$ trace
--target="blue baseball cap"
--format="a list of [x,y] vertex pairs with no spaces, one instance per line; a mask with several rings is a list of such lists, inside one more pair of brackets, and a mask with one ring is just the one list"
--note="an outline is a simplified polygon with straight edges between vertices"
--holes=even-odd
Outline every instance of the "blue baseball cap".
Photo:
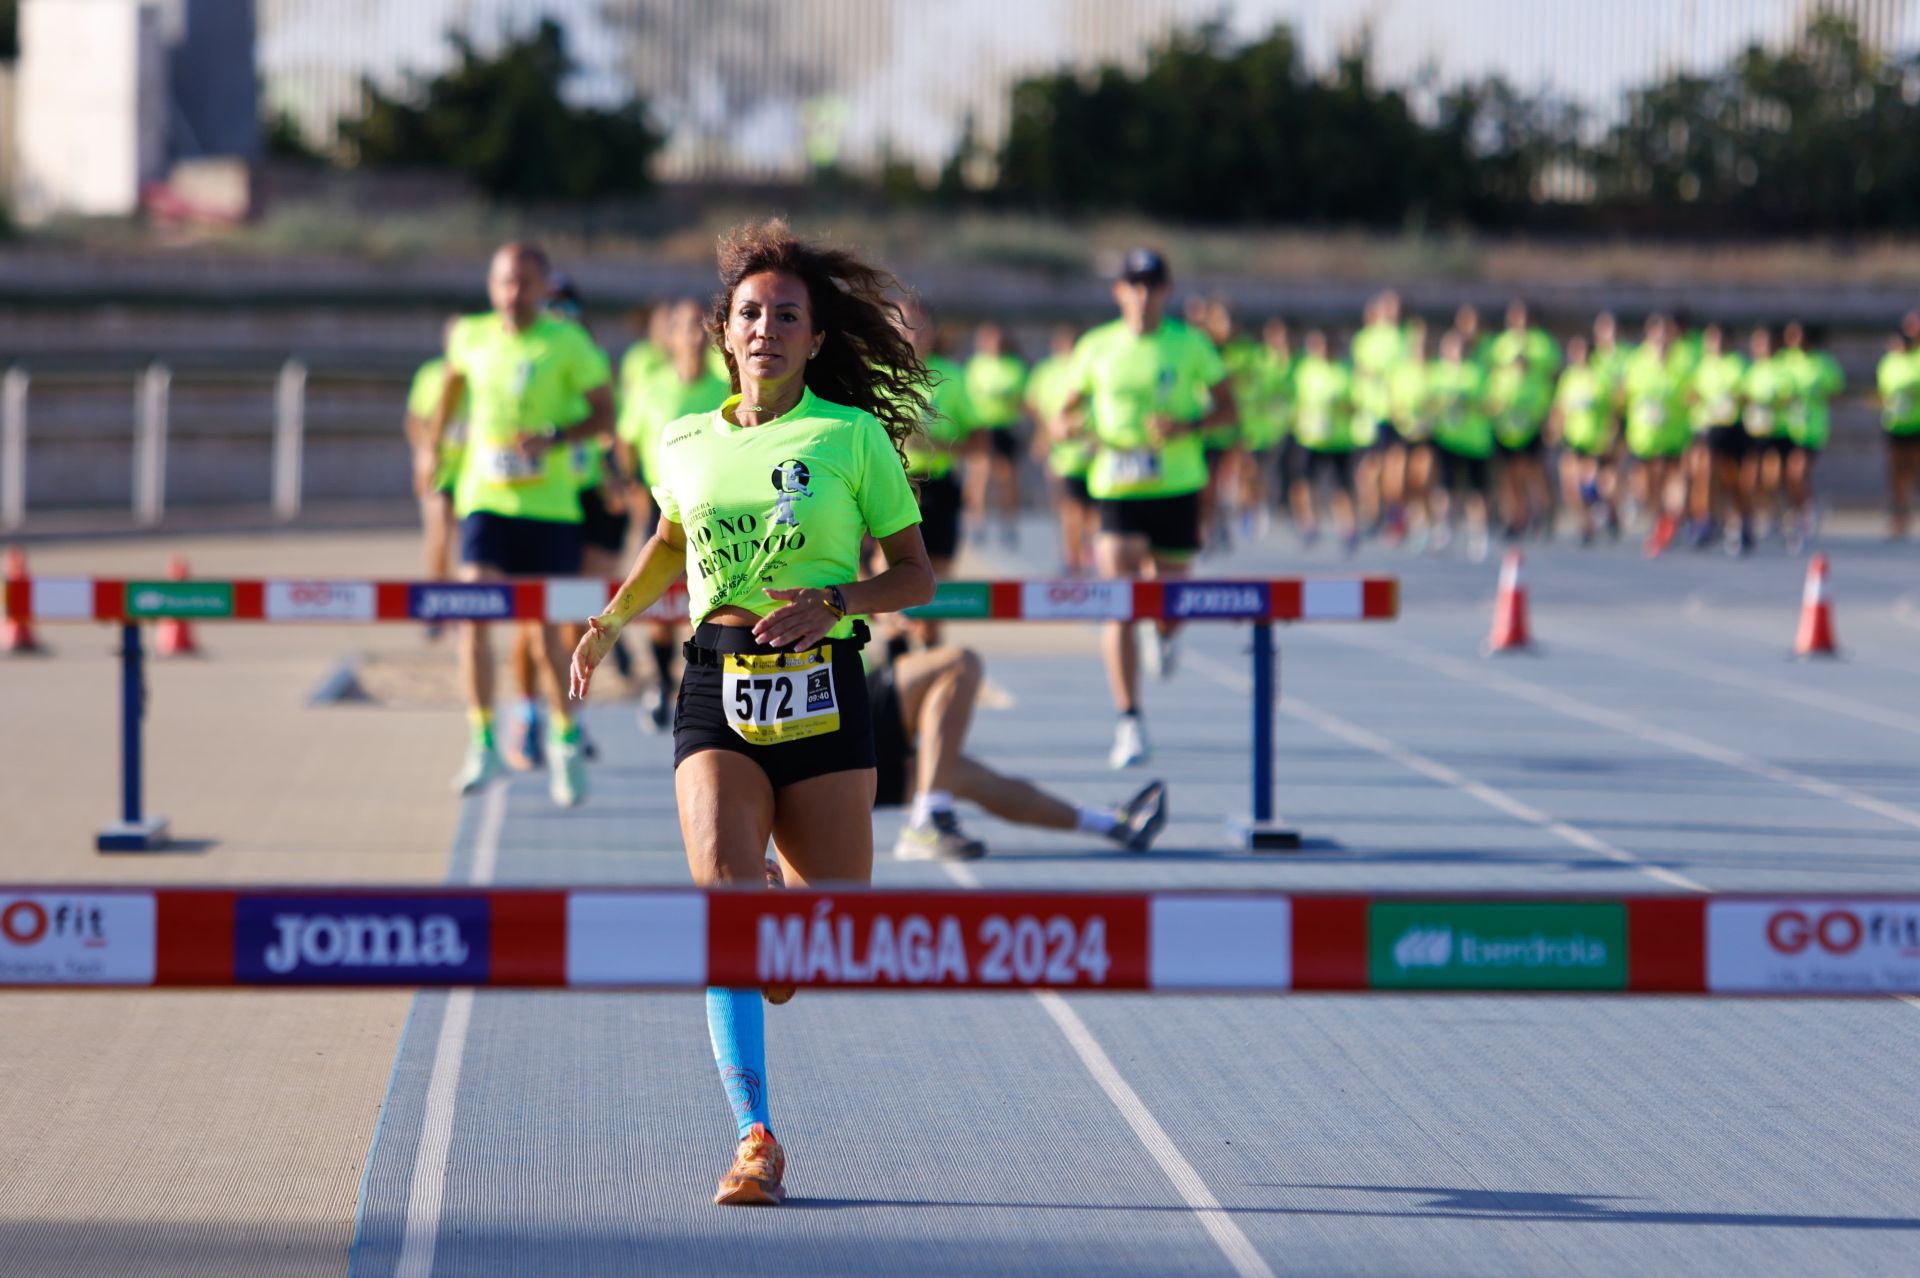
[[1131,250],[1124,257],[1118,278],[1123,282],[1159,285],[1169,282],[1169,272],[1164,258],[1157,250],[1142,247]]

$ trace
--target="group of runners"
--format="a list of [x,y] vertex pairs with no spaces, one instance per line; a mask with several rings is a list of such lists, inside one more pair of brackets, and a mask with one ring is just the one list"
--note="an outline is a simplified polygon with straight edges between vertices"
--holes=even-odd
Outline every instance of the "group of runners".
[[[1240,340],[1222,306],[1205,301],[1186,319],[1168,315],[1171,275],[1156,251],[1130,252],[1111,286],[1118,317],[1082,335],[1057,333],[1050,358],[1030,371],[1015,366],[1003,333],[984,329],[967,365],[943,349],[937,320],[884,271],[771,223],[741,227],[719,246],[721,289],[710,306],[680,301],[653,311],[649,337],[613,367],[578,318],[578,296],[532,245],[506,244],[489,265],[490,311],[451,323],[442,360],[422,370],[407,420],[436,579],[457,541],[463,581],[626,573],[605,609],[577,626],[517,622],[523,700],[544,683],[548,723],[532,707],[519,753],[544,752],[556,803],[583,801],[589,748],[573,710],[630,626],[684,579],[691,628],[646,627],[658,677],[642,718],[671,732],[680,833],[696,884],[766,889],[870,882],[876,804],[912,805],[896,855],[969,858],[985,850],[962,832],[952,806],[961,797],[1016,822],[1089,832],[1126,849],[1144,849],[1166,822],[1166,787],[1155,781],[1115,809],[1080,807],[987,767],[963,749],[984,674],[979,658],[900,614],[929,601],[960,544],[960,520],[1020,451],[999,435],[1028,413],[1096,571],[1113,578],[1185,576],[1231,492],[1243,496],[1290,447],[1285,476],[1303,532],[1318,529],[1315,486],[1327,482],[1346,539],[1376,515],[1390,533],[1446,529],[1457,490],[1482,531],[1497,477],[1497,510],[1521,531],[1546,514],[1545,441],[1567,447],[1566,489],[1592,524],[1596,505],[1618,520],[1616,434],[1646,473],[1645,501],[1676,522],[1686,482],[1708,485],[1703,517],[1747,520],[1775,470],[1802,493],[1838,380],[1803,332],[1784,338],[1819,374],[1790,371],[1760,334],[1743,364],[1711,327],[1692,355],[1674,324],[1655,318],[1637,351],[1620,350],[1608,322],[1561,349],[1516,306],[1503,332],[1482,343],[1464,312],[1427,358],[1422,330],[1383,296],[1352,343],[1353,366],[1335,362],[1325,334],[1307,332],[1296,357],[1283,324]],[[781,1202],[787,1156],[771,1130],[763,1006],[791,1000],[792,987],[708,990],[707,1015],[716,1066],[737,1121],[735,1155],[714,1196],[719,1205]],[[1139,704],[1143,664],[1172,671],[1176,626],[1105,622],[1102,654],[1118,717],[1109,763],[1134,768],[1150,756]],[[457,788],[469,794],[500,773],[486,623],[463,622],[460,650],[473,731]],[[1912,466],[1920,359],[1910,340],[1881,372],[1897,457]]]
[[[1372,299],[1359,326],[1340,342],[1329,328],[1300,329],[1281,318],[1244,328],[1220,298],[1196,297],[1185,308],[1187,327],[1209,340],[1227,370],[1232,408],[1199,431],[1209,478],[1198,499],[1204,548],[1264,534],[1272,511],[1287,511],[1303,544],[1311,548],[1330,530],[1350,552],[1368,535],[1415,550],[1444,551],[1459,538],[1472,558],[1484,558],[1492,539],[1567,535],[1589,545],[1639,520],[1648,526],[1644,550],[1655,556],[1676,543],[1747,553],[1769,532],[1800,549],[1818,529],[1814,469],[1832,434],[1832,402],[1847,389],[1844,374],[1813,325],[1683,328],[1668,314],[1650,315],[1631,345],[1610,313],[1561,342],[1515,300],[1498,332],[1484,333],[1474,307],[1461,306],[1443,331],[1404,313],[1390,291]],[[1088,490],[1096,437],[1069,420],[1053,372],[1090,347],[1066,331],[1031,375],[1028,402],[1054,483],[1067,569],[1079,571],[1102,494]],[[1920,315],[1908,316],[1877,368],[1877,388],[1887,440],[1891,532],[1904,537],[1920,472]]]

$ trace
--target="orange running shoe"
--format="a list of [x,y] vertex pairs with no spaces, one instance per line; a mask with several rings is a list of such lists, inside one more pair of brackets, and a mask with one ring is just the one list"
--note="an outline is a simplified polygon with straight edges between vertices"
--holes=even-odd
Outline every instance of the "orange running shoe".
[[[778,1006],[789,1002],[797,991],[797,987],[790,984],[763,986],[763,997],[768,1004]],[[785,888],[784,877],[777,857],[769,856],[765,862],[765,880],[768,888],[772,890],[780,890]]]
[[715,1205],[779,1205],[783,1202],[784,1151],[764,1125],[755,1122],[739,1143],[732,1167],[720,1181],[714,1200]]

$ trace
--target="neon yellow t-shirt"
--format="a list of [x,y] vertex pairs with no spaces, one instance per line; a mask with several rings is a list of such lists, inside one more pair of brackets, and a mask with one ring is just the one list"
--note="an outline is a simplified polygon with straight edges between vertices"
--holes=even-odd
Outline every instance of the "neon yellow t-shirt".
[[609,382],[608,361],[584,329],[571,321],[543,314],[521,333],[510,330],[500,316],[491,313],[465,318],[456,324],[449,344],[448,363],[465,376],[470,409],[468,450],[455,495],[456,514],[480,513],[576,524],[583,520],[579,502],[580,477],[570,448],[550,448],[537,462],[524,457],[514,448],[517,435],[549,432],[580,420],[580,399]]
[[1350,356],[1353,378],[1352,395],[1355,413],[1366,420],[1372,428],[1392,417],[1391,382],[1393,371],[1407,357],[1407,341],[1405,333],[1398,325],[1375,322],[1366,325],[1355,334],[1351,342]]
[[[410,387],[407,402],[407,414],[423,422],[430,420],[438,410],[442,399],[447,372],[445,357],[435,357],[422,365],[417,371]],[[470,395],[464,394],[442,434],[439,450],[439,464],[434,481],[435,489],[450,489],[457,481],[464,452],[465,421]]]
[[1844,389],[1845,377],[1840,365],[1826,352],[1789,348],[1775,357],[1780,363],[1793,390],[1793,397],[1787,408],[1786,425],[1792,443],[1805,448],[1820,449],[1827,445],[1831,432],[1830,399]]
[[1201,491],[1208,481],[1203,442],[1198,432],[1188,431],[1156,447],[1147,434],[1147,419],[1160,414],[1176,422],[1195,423],[1205,418],[1213,404],[1212,388],[1227,376],[1221,357],[1209,337],[1180,321],[1166,318],[1154,332],[1136,337],[1119,319],[1086,333],[1075,348],[1075,383],[1088,396],[1089,424],[1099,444],[1089,475],[1089,493],[1099,500],[1166,498]]
[[[741,401],[736,393],[717,411],[683,417],[667,425],[657,450],[658,472],[652,492],[664,519],[684,526],[691,616],[700,621],[722,606],[736,606],[763,616],[784,605],[765,594],[768,589],[843,585],[857,579],[862,536],[887,537],[920,522],[919,508],[906,472],[883,425],[868,413],[819,399],[808,389],[792,412],[751,429],[735,425],[724,415]],[[841,620],[831,633],[838,638],[851,633],[851,620]]]
[[1795,389],[1784,367],[1777,357],[1756,361],[1746,370],[1741,388],[1746,400],[1743,422],[1747,435],[1758,438],[1769,438],[1784,434],[1786,411],[1795,397]]
[[1569,365],[1559,376],[1554,402],[1561,415],[1561,432],[1566,445],[1588,456],[1601,456],[1612,448],[1617,433],[1612,394],[1606,375],[1589,363]]
[[1294,437],[1300,445],[1315,452],[1334,453],[1351,452],[1355,446],[1353,426],[1353,377],[1347,366],[1339,362],[1309,355],[1299,359],[1294,371]]
[[1641,345],[1626,363],[1623,380],[1626,400],[1625,440],[1630,451],[1640,457],[1658,457],[1683,453],[1691,434],[1681,396],[1692,366],[1671,356],[1663,357],[1652,345]]
[[1877,367],[1876,382],[1882,406],[1883,427],[1890,434],[1901,436],[1920,435],[1920,362],[1912,351],[1893,351],[1883,356]]
[[951,359],[935,354],[927,357],[924,361],[933,378],[922,418],[922,431],[906,439],[907,473],[916,480],[940,479],[949,474],[953,466],[955,445],[969,433],[973,410],[963,369]]
[[1482,459],[1492,456],[1494,440],[1493,422],[1484,409],[1487,373],[1470,359],[1457,362],[1442,360],[1430,364],[1429,389],[1434,407],[1434,439],[1443,450],[1463,458]]
[[[1052,355],[1033,366],[1026,383],[1026,402],[1032,416],[1044,429],[1064,409],[1074,389],[1072,359],[1070,355]],[[1090,439],[1084,434],[1073,438],[1053,441],[1048,450],[1048,466],[1051,473],[1064,478],[1083,477],[1091,465],[1093,445]]]
[[1694,368],[1691,379],[1692,402],[1690,423],[1697,434],[1713,427],[1732,425],[1741,415],[1741,388],[1747,372],[1746,360],[1736,353],[1724,352],[1716,357],[1704,354]]
[[656,472],[656,449],[664,426],[685,415],[716,410],[732,391],[727,381],[714,375],[704,361],[694,381],[684,382],[670,364],[655,367],[635,382],[623,382],[623,395],[615,432],[633,449],[640,471],[639,480],[647,483]]
[[1016,356],[1006,354],[995,356],[982,353],[973,355],[965,365],[964,376],[966,395],[972,410],[971,426],[976,429],[1002,429],[1015,425],[1021,414],[1023,392],[1028,374],[1025,364]]

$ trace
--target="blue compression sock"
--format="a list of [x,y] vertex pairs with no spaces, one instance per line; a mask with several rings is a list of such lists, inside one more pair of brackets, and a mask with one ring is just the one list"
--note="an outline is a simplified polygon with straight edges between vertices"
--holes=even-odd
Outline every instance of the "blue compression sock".
[[715,1060],[729,1099],[735,1111],[739,1136],[744,1138],[752,1124],[759,1123],[771,1130],[764,1046],[764,1013],[761,990],[711,987],[707,991],[707,1018]]

